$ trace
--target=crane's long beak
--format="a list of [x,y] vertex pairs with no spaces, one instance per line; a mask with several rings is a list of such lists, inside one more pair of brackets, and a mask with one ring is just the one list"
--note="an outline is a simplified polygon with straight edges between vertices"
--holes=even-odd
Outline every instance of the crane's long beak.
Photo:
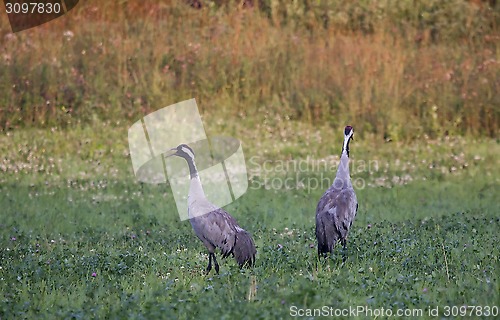
[[169,152],[165,154],[165,158],[173,156],[177,155],[176,154],[177,148],[173,148],[168,150]]

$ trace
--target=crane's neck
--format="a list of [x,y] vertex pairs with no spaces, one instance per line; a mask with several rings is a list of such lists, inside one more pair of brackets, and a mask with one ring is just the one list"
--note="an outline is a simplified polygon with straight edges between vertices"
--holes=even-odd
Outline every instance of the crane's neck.
[[349,180],[350,183],[350,177],[349,162],[349,158],[346,152],[343,152],[341,156],[339,166],[338,168],[336,177],[345,180]]
[[206,198],[204,192],[199,176],[192,176],[190,180],[190,184],[188,196],[188,206],[194,202],[195,201]]
[[194,159],[186,156],[185,160],[187,161],[190,172],[190,184],[188,196],[188,207],[192,205],[195,202],[202,199],[206,199],[202,185],[196,166]]
[[345,137],[344,141],[339,165],[336,176],[336,180],[337,179],[341,180],[336,182],[338,183],[342,182],[338,186],[342,185],[343,186],[352,187],[350,176],[349,163],[349,145],[350,137]]

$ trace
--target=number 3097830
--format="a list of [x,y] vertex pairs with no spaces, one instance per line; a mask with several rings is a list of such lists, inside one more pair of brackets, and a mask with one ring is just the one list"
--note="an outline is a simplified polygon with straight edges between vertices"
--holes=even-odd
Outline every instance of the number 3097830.
[[499,310],[498,306],[445,306],[442,314],[446,317],[455,317],[462,316],[460,317],[471,316],[475,316],[480,317],[484,316],[487,317],[491,316],[496,317],[499,315]]
[[61,12],[61,4],[57,2],[55,3],[48,3],[26,2],[21,4],[19,3],[5,3],[6,9],[6,13],[11,14],[11,13],[18,14],[42,14],[46,13],[47,14],[56,13],[56,14]]

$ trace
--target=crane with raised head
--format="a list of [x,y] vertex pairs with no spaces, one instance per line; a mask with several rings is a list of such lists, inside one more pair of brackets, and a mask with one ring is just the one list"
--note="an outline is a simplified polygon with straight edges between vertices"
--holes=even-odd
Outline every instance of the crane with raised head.
[[354,131],[352,126],[346,126],[344,130],[344,138],[339,166],[333,183],[325,192],[319,200],[316,210],[316,234],[318,245],[318,256],[325,256],[329,253],[332,253],[338,241],[340,241],[343,247],[343,262],[346,262],[347,246],[347,236],[354,220],[358,209],[358,201],[351,182],[349,167],[349,144],[353,137]]

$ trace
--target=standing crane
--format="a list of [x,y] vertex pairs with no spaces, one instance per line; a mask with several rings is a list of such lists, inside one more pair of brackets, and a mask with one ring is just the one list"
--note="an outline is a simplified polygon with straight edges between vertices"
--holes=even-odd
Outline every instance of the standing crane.
[[318,243],[318,256],[325,256],[333,251],[339,239],[343,247],[343,262],[346,262],[347,240],[348,233],[356,216],[358,208],[358,202],[351,181],[349,170],[349,144],[353,137],[354,132],[352,126],[346,126],[344,130],[344,139],[340,161],[334,182],[325,192],[320,199],[316,209],[316,235]]
[[195,163],[195,155],[193,150],[186,144],[182,144],[177,147],[170,150],[176,152],[167,156],[177,156],[185,159],[188,165],[190,173],[190,184],[188,196],[188,217],[195,233],[209,251],[209,263],[206,271],[207,275],[212,269],[212,259],[215,266],[215,270],[218,275],[219,271],[219,266],[215,254],[215,249],[219,248],[224,259],[231,254],[235,258],[240,267],[246,266],[250,267],[254,265],[255,259],[256,249],[252,238],[250,234],[238,225],[237,221],[227,212],[208,201],[203,190],[202,186]]

